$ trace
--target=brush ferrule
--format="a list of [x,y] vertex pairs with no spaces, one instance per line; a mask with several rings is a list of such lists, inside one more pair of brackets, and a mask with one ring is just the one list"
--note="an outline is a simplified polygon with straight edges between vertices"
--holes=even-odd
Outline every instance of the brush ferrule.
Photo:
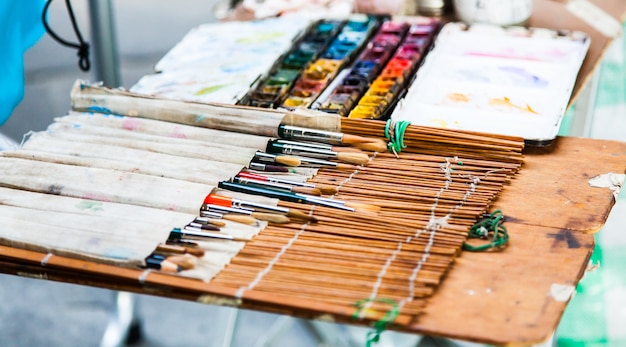
[[[225,234],[210,232],[203,231],[202,229],[191,227],[186,227],[178,233],[183,237],[188,237],[211,238],[215,238],[231,240],[233,239],[233,236]],[[174,231],[170,232],[174,234]]]
[[[266,180],[267,182],[280,183],[287,184],[293,186],[307,187],[314,188],[315,186],[314,184],[310,184],[305,182],[301,182],[297,181],[278,178],[270,176],[256,175],[258,174],[244,172],[240,172],[237,176],[238,178],[242,178],[260,180]],[[258,165],[263,165],[262,163]]]
[[323,197],[306,194],[296,193],[298,195],[304,197],[308,200],[322,201],[330,203],[337,205],[346,205],[345,201],[335,199],[331,198],[325,198]]
[[337,153],[331,150],[325,149],[323,148],[307,147],[308,146],[279,143],[273,141],[267,144],[267,152],[274,153],[278,153],[290,155],[299,155],[318,158],[337,158]]
[[206,204],[203,207],[204,209],[210,211],[208,212],[229,213],[235,213],[242,214],[251,215],[253,211],[249,209],[222,206],[218,205]]
[[302,157],[299,156],[298,158],[301,162],[301,166],[312,167],[320,167],[324,166],[335,167],[337,166],[337,163],[326,160],[318,159],[314,158]]
[[332,146],[331,144],[321,143],[305,142],[286,140],[279,139],[277,140],[273,140],[272,142],[292,145],[303,146],[313,148],[332,150]]
[[258,150],[255,154],[254,159],[252,160],[256,160],[260,162],[267,162],[274,163],[276,160],[276,155],[263,152],[259,151]]
[[283,138],[295,139],[307,141],[327,143],[334,144],[341,144],[343,139],[343,134],[341,133],[319,130],[299,127],[286,125],[280,125],[278,129],[279,136]]
[[221,219],[223,218],[223,214],[221,213],[202,210],[200,213],[202,217],[198,217],[195,219],[202,221],[204,221],[200,218],[206,218],[204,220],[208,221],[208,218]]
[[256,185],[281,189],[289,191],[292,191],[292,186],[288,184],[285,184],[276,182],[264,181],[246,178],[238,177],[234,177],[232,181],[243,184],[251,184]]

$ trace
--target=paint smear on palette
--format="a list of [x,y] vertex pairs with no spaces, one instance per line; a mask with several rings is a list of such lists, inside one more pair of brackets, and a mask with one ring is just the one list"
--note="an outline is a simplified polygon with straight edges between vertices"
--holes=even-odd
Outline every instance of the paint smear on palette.
[[[448,121],[445,120],[440,118],[433,118],[429,120],[429,123],[432,127],[433,126],[441,128],[448,128],[449,126]],[[454,122],[450,122],[454,125],[455,128],[459,126],[459,122],[457,121],[452,121]]]
[[505,96],[501,98],[493,98],[488,101],[488,105],[499,110],[507,111],[510,110],[523,112],[527,112],[533,114],[539,114],[534,110],[533,110],[531,106],[527,104],[523,105],[517,105],[511,102],[509,97]]
[[195,92],[194,95],[204,95],[208,94],[213,93],[222,89],[227,86],[229,85],[227,84],[218,84],[220,85],[215,85],[203,88]]
[[549,81],[531,72],[524,68],[512,66],[502,66],[500,67],[484,67],[475,69],[463,68],[455,72],[452,77],[467,82],[475,82],[493,85],[506,85],[529,88],[545,88],[549,86]]
[[567,51],[556,48],[544,51],[531,51],[527,49],[517,49],[513,47],[509,47],[502,49],[495,48],[479,51],[469,50],[464,53],[468,56],[485,57],[521,60],[541,62],[556,62],[567,59],[569,54]]
[[517,85],[531,87],[537,87],[544,88],[548,86],[549,82],[545,79],[530,72],[524,68],[517,67],[513,66],[502,66],[497,69],[504,73],[510,78],[514,85]]
[[285,32],[265,32],[252,36],[240,38],[235,41],[238,44],[258,44],[270,42],[285,36]]
[[486,100],[478,100],[478,98],[461,93],[449,93],[441,103],[442,105],[468,107],[479,109],[490,109],[496,111],[510,113],[522,113],[538,115],[538,112],[533,109],[529,104],[519,103],[514,103],[508,96],[490,98]]

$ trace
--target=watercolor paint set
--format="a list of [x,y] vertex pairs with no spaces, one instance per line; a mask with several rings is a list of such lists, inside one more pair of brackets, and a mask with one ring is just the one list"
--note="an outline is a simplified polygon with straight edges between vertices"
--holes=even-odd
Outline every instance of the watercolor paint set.
[[271,108],[307,108],[354,118],[384,118],[393,103],[407,86],[439,27],[439,20],[417,17],[411,20],[393,20],[387,16],[354,15],[343,21],[320,20],[286,53],[256,86],[252,88],[238,104],[247,106]]
[[436,28],[432,23],[424,24],[417,24],[386,22],[381,27],[380,31],[372,41],[372,45],[365,50],[346,76],[339,84],[337,88],[330,90],[330,97],[322,99],[321,111],[334,113],[351,118],[372,118],[377,119],[384,118],[391,107],[405,89],[416,70],[426,49],[430,44]]
[[548,145],[557,136],[561,121],[568,106],[577,75],[587,53],[590,42],[589,35],[576,31],[560,31],[532,28],[468,25],[461,23],[449,23],[443,27],[403,101],[394,111],[391,117],[394,121],[408,121],[412,124],[447,128],[486,132],[523,137],[529,145]]

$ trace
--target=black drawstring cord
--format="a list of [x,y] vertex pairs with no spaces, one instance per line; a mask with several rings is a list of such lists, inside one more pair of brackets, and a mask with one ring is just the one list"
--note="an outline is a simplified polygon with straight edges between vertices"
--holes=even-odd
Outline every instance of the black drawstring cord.
[[50,27],[47,22],[47,14],[49,7],[53,0],[48,0],[44,7],[42,17],[43,24],[48,34],[58,42],[63,45],[74,48],[78,50],[77,54],[79,57],[78,65],[82,71],[89,71],[90,67],[89,52],[89,44],[83,40],[82,36],[78,27],[71,5],[70,0],[66,0],[66,5],[71,21],[75,33],[79,42],[78,44],[67,41],[57,35]]

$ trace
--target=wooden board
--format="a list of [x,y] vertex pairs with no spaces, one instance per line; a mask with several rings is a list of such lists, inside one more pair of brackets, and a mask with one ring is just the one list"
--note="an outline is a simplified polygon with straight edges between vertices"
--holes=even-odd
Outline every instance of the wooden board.
[[[626,172],[626,143],[572,138],[559,138],[553,150],[528,150],[526,157],[526,165],[498,199],[495,207],[512,216],[505,224],[511,236],[511,245],[503,253],[478,253],[462,252],[437,292],[428,302],[424,314],[403,329],[409,332],[447,337],[500,345],[526,345],[538,342],[550,336],[557,325],[569,299],[568,289],[573,289],[583,274],[594,245],[593,235],[585,232],[598,227],[605,221],[614,202],[610,191],[605,188],[587,188],[587,181],[591,173]],[[240,301],[232,299],[233,290],[216,285],[152,272],[147,274],[139,270],[116,268],[110,265],[98,264],[55,256],[49,258],[45,266],[40,265],[46,254],[0,247],[0,271],[21,276],[68,282],[201,302],[216,305],[228,305],[279,313],[306,318],[323,319],[362,325],[372,323],[367,321],[355,321],[350,318],[352,311],[332,305],[306,304],[285,296],[273,299],[257,297],[251,292]],[[579,230],[569,229],[568,220],[584,215],[595,215],[592,223],[575,225]],[[575,193],[585,205],[563,204],[563,197]],[[549,163],[560,163],[559,170]],[[401,323],[406,324],[406,317],[400,317]],[[543,209],[546,213],[532,214]]]
[[592,188],[587,181],[593,176],[609,172],[622,173],[626,172],[626,143],[611,141],[561,137],[550,148],[526,150],[525,165],[510,185],[505,187],[494,207],[503,211],[506,217],[505,225],[511,237],[510,246],[500,254],[462,252],[436,294],[427,305],[426,312],[411,328],[416,332],[492,344],[517,346],[538,343],[548,338],[556,328],[569,299],[565,292],[559,292],[565,296],[556,300],[552,294],[558,295],[559,290],[573,289],[583,275],[594,247],[593,235],[605,222],[615,200],[608,188]]
[[525,149],[526,159],[525,164],[510,186],[505,186],[496,203],[496,207],[503,209],[509,221],[524,224],[557,228],[593,233],[598,231],[605,222],[614,200],[607,188],[596,188],[589,185],[588,180],[595,176],[608,173],[623,173],[626,162],[626,144],[622,142],[597,140],[581,138],[561,137],[551,146],[546,148],[529,148]]

